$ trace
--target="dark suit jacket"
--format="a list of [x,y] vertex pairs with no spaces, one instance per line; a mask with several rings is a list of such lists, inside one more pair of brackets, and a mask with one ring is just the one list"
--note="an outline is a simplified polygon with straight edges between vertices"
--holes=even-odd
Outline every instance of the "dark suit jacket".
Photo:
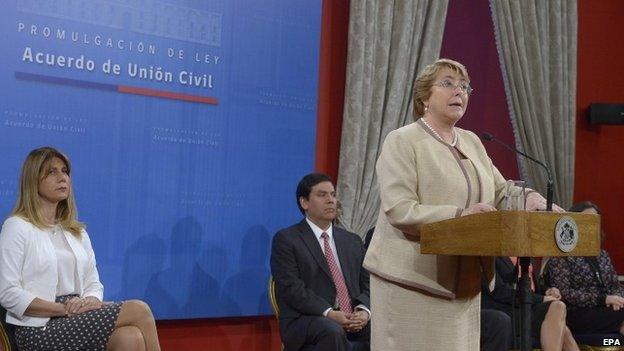
[[[277,232],[273,239],[271,258],[271,270],[275,283],[277,300],[280,310],[280,332],[286,348],[296,348],[305,342],[306,328],[305,323],[294,323],[303,316],[321,316],[325,310],[334,306],[336,298],[336,290],[325,257],[318,241],[305,219],[297,224]],[[354,307],[361,304],[369,308],[370,304],[369,291],[369,274],[362,266],[364,255],[363,243],[359,236],[334,226],[333,233],[337,254],[345,281]]]
[[[488,282],[482,281],[482,295],[481,302],[482,308],[499,310],[507,312],[508,314],[512,314],[512,304],[519,309],[519,302],[514,289],[514,283],[517,279],[518,273],[509,257],[497,257],[495,261],[495,285],[494,290],[490,292],[488,286]],[[545,291],[544,287],[540,286],[536,268],[534,266],[533,273],[533,280],[536,286],[536,292],[530,292],[530,299],[532,304],[542,303],[544,295],[541,293]]]

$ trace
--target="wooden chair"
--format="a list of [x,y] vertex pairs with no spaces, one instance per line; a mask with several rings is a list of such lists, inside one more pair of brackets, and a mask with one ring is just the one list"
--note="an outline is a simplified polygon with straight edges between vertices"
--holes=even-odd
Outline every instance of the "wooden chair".
[[[275,291],[275,282],[272,277],[272,274],[269,278],[268,285],[268,296],[274,313],[276,318],[278,321],[278,327],[279,325],[279,313],[280,313]],[[284,347],[283,342],[281,345],[281,350],[283,351]]]
[[273,311],[277,319],[278,318],[279,320],[279,308],[276,297],[275,288],[275,282],[272,277],[272,276],[269,277],[268,286],[268,294]]

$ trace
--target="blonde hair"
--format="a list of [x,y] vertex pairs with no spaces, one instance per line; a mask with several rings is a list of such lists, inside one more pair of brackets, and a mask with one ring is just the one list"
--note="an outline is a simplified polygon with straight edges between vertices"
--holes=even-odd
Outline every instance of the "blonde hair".
[[[26,220],[41,229],[49,228],[50,226],[44,222],[41,212],[41,201],[39,193],[39,185],[41,181],[45,176],[51,162],[55,158],[60,159],[65,165],[69,176],[71,169],[71,165],[68,157],[58,150],[51,147],[41,147],[30,152],[23,164],[20,179],[19,193],[15,207],[12,212],[12,215],[18,216]],[[57,223],[77,237],[81,237],[81,232],[86,226],[77,220],[77,210],[71,186],[67,199],[60,201],[57,206],[55,218]]]
[[430,97],[431,93],[431,88],[437,75],[442,69],[447,68],[458,74],[469,83],[470,79],[466,69],[464,65],[454,60],[442,58],[431,64],[427,65],[416,79],[414,83],[413,95],[414,103],[414,119],[417,120],[423,116],[425,111],[424,101]]

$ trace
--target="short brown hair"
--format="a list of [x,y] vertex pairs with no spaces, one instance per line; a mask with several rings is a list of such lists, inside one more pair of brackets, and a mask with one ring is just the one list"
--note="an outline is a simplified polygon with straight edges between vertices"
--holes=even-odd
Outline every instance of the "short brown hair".
[[459,62],[449,59],[442,58],[426,66],[419,75],[414,82],[413,96],[414,102],[414,119],[416,120],[423,116],[425,108],[424,103],[431,95],[431,89],[434,80],[441,69],[448,68],[462,76],[466,81],[471,82],[465,66]]
[[301,205],[300,200],[302,197],[308,200],[313,187],[323,182],[327,181],[333,184],[334,183],[332,179],[329,175],[321,173],[312,173],[306,175],[302,178],[298,184],[296,191],[296,198],[298,207],[301,213],[305,215],[305,211]]
[[[39,184],[51,161],[55,158],[59,159],[65,164],[69,176],[71,167],[68,157],[58,150],[52,147],[41,147],[30,152],[23,164],[20,179],[20,184],[18,198],[12,214],[20,217],[38,227],[42,229],[49,227],[44,221],[40,212],[41,206],[39,191]],[[56,220],[64,229],[70,231],[75,237],[80,237],[81,233],[85,225],[77,220],[77,211],[73,194],[73,186],[71,186],[68,198],[58,203],[56,213]]]

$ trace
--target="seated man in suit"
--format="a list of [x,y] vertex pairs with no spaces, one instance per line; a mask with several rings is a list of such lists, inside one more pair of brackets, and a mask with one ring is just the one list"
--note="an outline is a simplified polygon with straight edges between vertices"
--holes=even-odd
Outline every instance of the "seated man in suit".
[[330,177],[323,174],[314,173],[307,175],[299,182],[296,193],[297,202],[300,210],[306,217],[300,222],[277,232],[273,239],[271,258],[271,270],[275,283],[277,300],[280,310],[280,333],[286,351],[297,350],[302,348],[327,351],[336,350],[351,350],[355,341],[367,350],[370,337],[369,282],[369,275],[362,266],[364,251],[361,238],[355,234],[333,226],[332,223],[336,216],[336,200],[334,186]]

